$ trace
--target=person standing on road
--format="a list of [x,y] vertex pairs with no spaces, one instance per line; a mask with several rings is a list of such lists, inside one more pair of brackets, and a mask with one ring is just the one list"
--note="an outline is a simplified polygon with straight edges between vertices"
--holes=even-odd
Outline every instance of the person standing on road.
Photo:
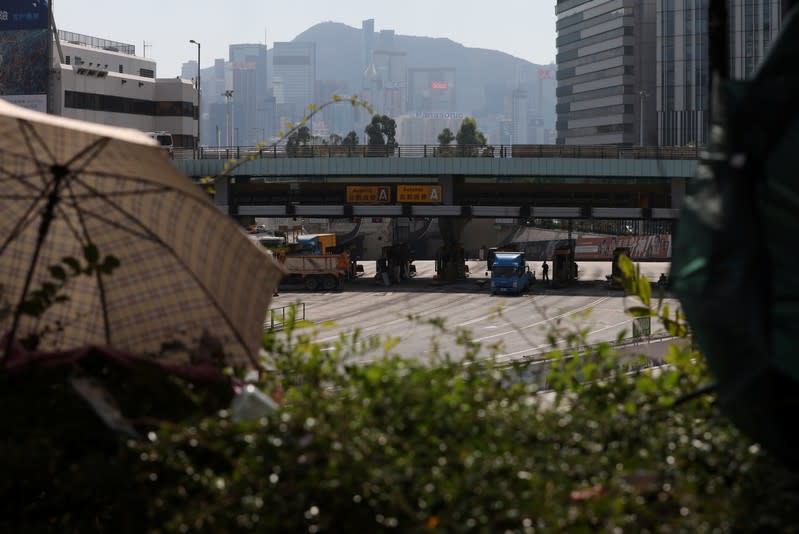
[[548,275],[549,269],[549,267],[545,259],[542,265],[542,280],[544,281],[548,281],[549,279]]

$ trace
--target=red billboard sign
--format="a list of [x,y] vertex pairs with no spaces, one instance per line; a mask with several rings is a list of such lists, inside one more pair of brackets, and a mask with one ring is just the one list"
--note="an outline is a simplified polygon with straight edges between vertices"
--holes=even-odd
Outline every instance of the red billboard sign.
[[449,86],[448,87],[448,82],[444,81],[433,81],[431,85],[432,89],[443,90],[447,90]]

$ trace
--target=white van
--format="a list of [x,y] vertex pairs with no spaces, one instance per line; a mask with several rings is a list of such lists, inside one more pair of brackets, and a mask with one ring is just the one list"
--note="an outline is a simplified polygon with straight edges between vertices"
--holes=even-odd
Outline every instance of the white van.
[[167,151],[170,158],[174,157],[173,146],[173,141],[172,136],[169,132],[163,131],[156,132],[146,132],[152,139],[156,140],[161,147]]

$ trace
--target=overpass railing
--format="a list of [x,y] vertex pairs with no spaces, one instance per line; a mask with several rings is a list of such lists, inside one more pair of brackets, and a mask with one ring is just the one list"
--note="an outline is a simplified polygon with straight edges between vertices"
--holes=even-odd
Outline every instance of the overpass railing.
[[204,147],[197,149],[174,149],[174,159],[209,159],[240,160],[244,158],[363,158],[367,157],[418,158],[474,157],[495,158],[575,158],[695,160],[699,159],[701,147],[630,147],[575,145],[512,145],[451,146],[425,145],[310,145],[293,147],[279,146],[268,147],[246,146],[224,147]]

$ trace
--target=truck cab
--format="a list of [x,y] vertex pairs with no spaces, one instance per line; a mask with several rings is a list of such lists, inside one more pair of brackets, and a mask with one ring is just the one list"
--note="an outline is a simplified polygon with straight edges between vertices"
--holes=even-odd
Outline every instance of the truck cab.
[[501,293],[514,294],[519,294],[529,288],[533,280],[531,272],[525,261],[525,256],[523,252],[496,252],[493,261],[491,269],[491,294]]

